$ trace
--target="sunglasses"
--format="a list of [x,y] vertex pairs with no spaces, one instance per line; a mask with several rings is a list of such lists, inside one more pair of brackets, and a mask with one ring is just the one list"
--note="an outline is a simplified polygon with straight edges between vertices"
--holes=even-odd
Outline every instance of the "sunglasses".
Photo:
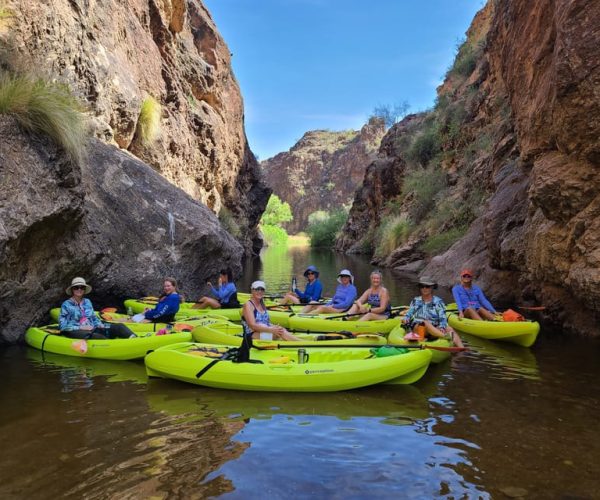
[[262,292],[265,292],[265,288],[259,287],[254,289],[256,291]]
[[81,285],[77,285],[75,286],[71,286],[72,290],[85,290],[86,287]]
[[472,275],[468,274],[464,274],[463,273],[462,278],[472,278]]
[[432,288],[432,285],[419,284],[419,287],[420,289],[425,288]]
[[313,272],[308,272],[305,274],[310,275],[315,275],[315,273]]

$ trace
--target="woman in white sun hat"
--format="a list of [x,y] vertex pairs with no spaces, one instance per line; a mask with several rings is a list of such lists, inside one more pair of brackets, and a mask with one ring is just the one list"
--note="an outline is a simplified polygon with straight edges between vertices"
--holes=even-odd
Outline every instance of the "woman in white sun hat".
[[288,332],[284,327],[277,325],[272,325],[264,301],[264,295],[267,287],[263,281],[257,280],[252,283],[251,288],[251,297],[244,305],[242,311],[242,322],[244,329],[244,335],[252,338],[265,340],[280,339],[290,341],[299,341],[299,339]]
[[59,327],[61,334],[69,338],[84,339],[132,338],[137,336],[131,330],[124,325],[120,324],[105,324],[95,315],[92,303],[89,299],[83,297],[93,289],[82,277],[77,277],[72,280],[71,285],[66,288],[66,293],[71,297],[63,302],[59,318]]
[[347,311],[353,304],[357,296],[357,290],[353,283],[354,282],[354,278],[351,272],[347,269],[342,269],[338,275],[337,281],[339,282],[334,295],[330,301],[321,306],[309,305],[302,310],[302,313],[314,314],[329,313],[341,313]]

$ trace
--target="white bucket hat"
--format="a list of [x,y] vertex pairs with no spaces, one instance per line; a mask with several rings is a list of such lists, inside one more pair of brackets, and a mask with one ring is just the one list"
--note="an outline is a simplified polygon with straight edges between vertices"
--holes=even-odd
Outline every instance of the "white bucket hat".
[[72,287],[77,286],[84,286],[85,288],[85,292],[86,294],[91,292],[92,288],[91,286],[87,284],[84,278],[80,277],[75,277],[72,281],[70,286],[66,288],[66,294],[68,295],[72,295]]
[[266,286],[264,282],[265,281],[258,280],[256,281],[254,281],[251,285],[251,289],[254,290],[258,288],[262,288],[266,290]]
[[339,283],[343,283],[341,281],[341,276],[349,276],[353,285],[354,281],[354,278],[352,274],[349,270],[345,269],[343,269],[339,272],[337,280]]

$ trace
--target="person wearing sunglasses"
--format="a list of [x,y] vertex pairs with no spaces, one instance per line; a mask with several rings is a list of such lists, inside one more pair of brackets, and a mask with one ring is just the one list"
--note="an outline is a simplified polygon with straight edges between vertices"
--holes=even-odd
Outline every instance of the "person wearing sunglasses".
[[307,281],[306,287],[303,293],[298,287],[291,292],[286,294],[280,302],[281,305],[292,304],[301,304],[305,305],[311,303],[317,303],[321,298],[323,288],[319,278],[319,270],[313,265],[309,265],[303,274]]
[[279,339],[290,341],[299,341],[299,339],[291,334],[283,327],[279,325],[272,325],[270,321],[269,314],[264,302],[264,297],[266,289],[265,283],[260,280],[252,282],[251,289],[251,297],[244,305],[242,311],[242,323],[245,337],[250,337],[254,339],[268,340]]
[[66,288],[66,293],[71,297],[64,301],[61,307],[59,318],[59,328],[63,336],[76,339],[91,339],[104,340],[110,338],[133,338],[137,336],[128,328],[122,324],[112,324],[104,323],[95,315],[92,303],[85,295],[92,291],[92,287],[86,283],[85,279],[80,277],[75,277],[72,281],[70,286]]
[[208,308],[217,309],[221,308],[226,309],[232,309],[239,308],[240,304],[237,297],[237,290],[233,280],[233,274],[231,268],[221,269],[218,281],[218,285],[216,289],[209,280],[206,284],[208,285],[212,294],[215,298],[203,296],[191,307],[203,309]]
[[460,274],[460,284],[455,285],[452,289],[452,293],[458,308],[459,314],[459,319],[467,318],[477,320],[484,320],[493,321],[496,311],[490,302],[486,297],[480,287],[473,284],[473,271],[470,269],[463,269]]
[[[453,342],[456,347],[463,347],[463,343],[458,335],[448,324],[446,314],[444,301],[439,297],[432,293],[438,286],[436,282],[431,278],[423,276],[419,280],[418,287],[421,294],[412,300],[408,310],[403,320],[403,325],[413,331],[417,325],[425,326],[426,336],[430,338],[445,338]],[[408,340],[415,338],[407,336]]]

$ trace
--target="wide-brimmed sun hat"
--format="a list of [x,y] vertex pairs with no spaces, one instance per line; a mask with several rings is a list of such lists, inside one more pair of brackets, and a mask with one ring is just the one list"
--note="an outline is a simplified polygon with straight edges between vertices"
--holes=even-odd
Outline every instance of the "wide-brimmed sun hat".
[[256,281],[254,281],[251,285],[251,289],[254,290],[258,289],[259,288],[263,288],[266,292],[266,286],[264,281],[258,280]]
[[430,286],[434,288],[437,288],[437,284],[435,280],[432,278],[426,276],[422,276],[421,278],[420,276],[418,283],[419,285],[423,285]]
[[349,270],[345,269],[343,269],[339,272],[337,280],[340,283],[342,283],[341,278],[342,276],[346,276],[350,277],[352,285],[354,281],[354,278],[352,274]]
[[85,292],[86,294],[91,292],[92,288],[91,286],[87,284],[84,278],[80,277],[74,277],[69,287],[66,288],[66,294],[68,295],[72,295],[72,287],[77,286],[84,286],[85,288]]
[[303,274],[304,277],[307,277],[309,272],[310,272],[314,273],[317,277],[319,276],[319,272],[317,268],[313,265],[309,265],[306,269]]

